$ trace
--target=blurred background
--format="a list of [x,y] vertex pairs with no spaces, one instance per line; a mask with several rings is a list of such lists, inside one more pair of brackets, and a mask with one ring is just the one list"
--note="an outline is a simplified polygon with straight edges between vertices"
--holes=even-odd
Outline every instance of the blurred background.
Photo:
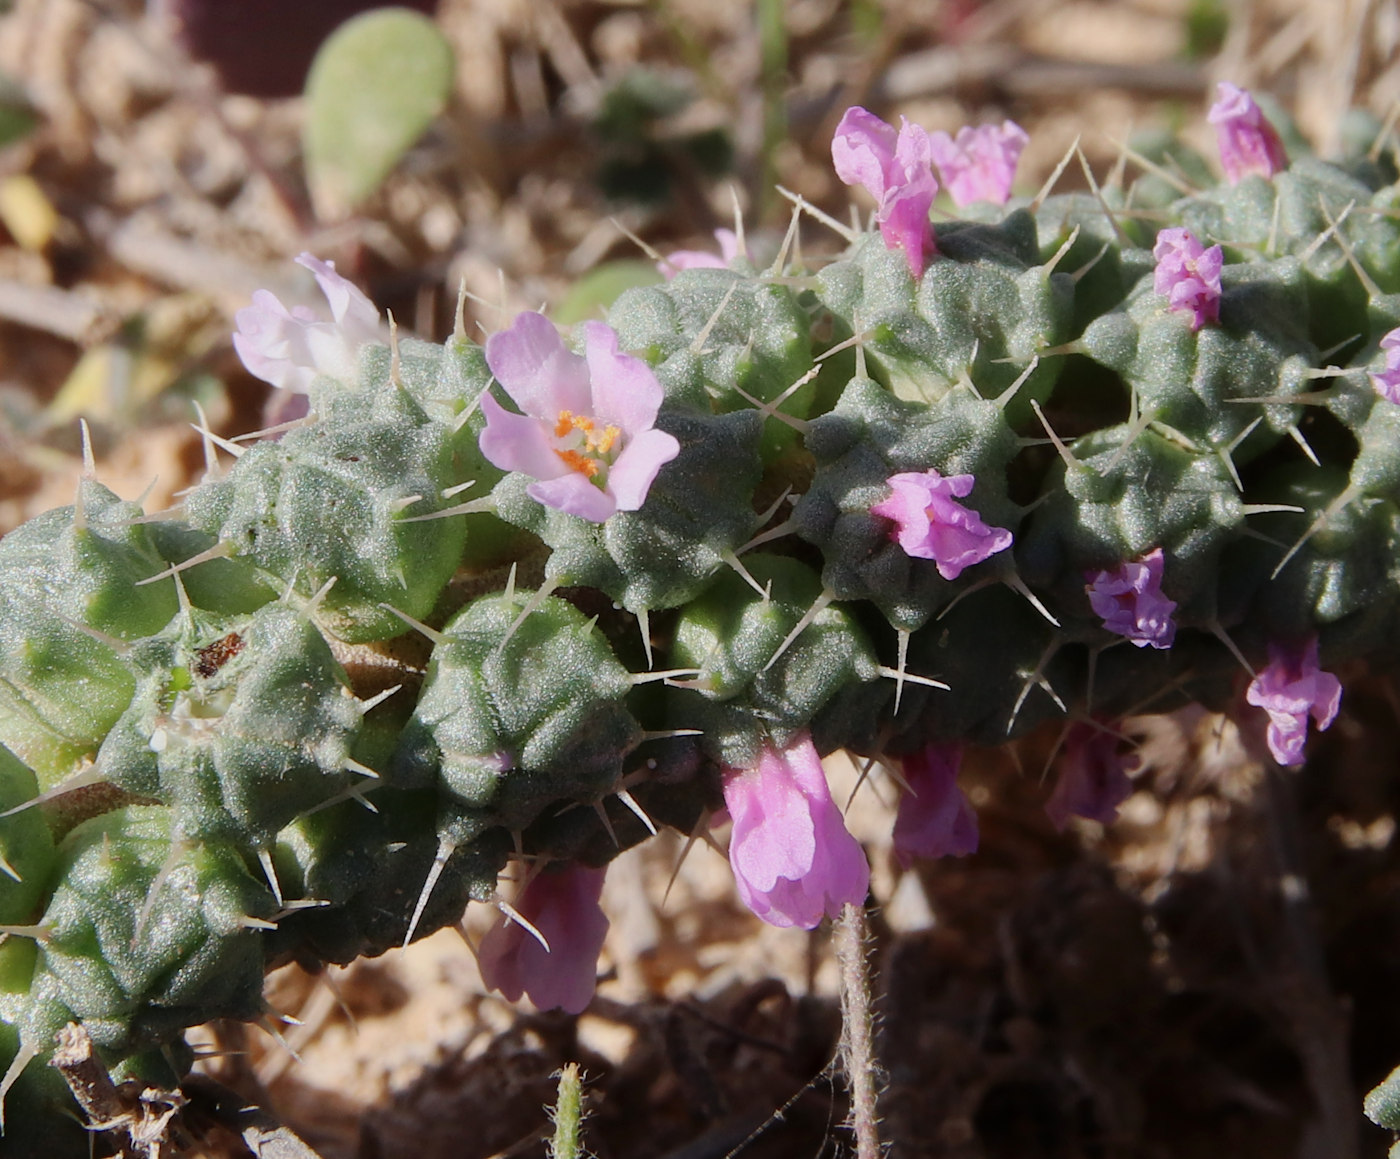
[[[1078,140],[1100,183],[1122,178],[1128,147],[1174,134],[1214,156],[1204,114],[1219,79],[1255,89],[1280,124],[1326,156],[1351,132],[1377,136],[1400,101],[1400,4],[1386,0],[420,0],[378,34],[352,36],[341,22],[378,5],[361,0],[12,0],[0,15],[0,531],[71,497],[80,468],[78,418],[90,420],[102,482],[161,509],[204,468],[193,404],[226,436],[259,427],[268,392],[232,354],[233,314],[262,286],[291,304],[317,302],[313,281],[289,260],[304,250],[332,259],[407,331],[441,341],[458,316],[479,337],[542,305],[562,324],[596,314],[624,287],[657,278],[654,253],[708,248],[739,211],[751,236],[778,244],[793,211],[779,185],[846,221],[852,198],[830,171],[830,133],[849,104],[939,129],[1012,118],[1030,133],[1017,192],[1033,195]],[[1204,713],[1139,721],[1145,763],[1119,825],[1055,832],[1043,815],[1040,775],[1054,736],[971,756],[964,777],[982,818],[980,853],[902,875],[889,860],[883,786],[861,789],[851,817],[874,862],[886,1137],[898,1157],[1379,1157],[1389,1141],[1360,1117],[1360,1095],[1400,1060],[1400,860],[1394,847],[1400,700],[1386,677],[1350,672],[1347,710],[1304,771],[1283,781],[1250,764]],[[301,1020],[274,1037],[240,1025],[206,1027],[207,1070],[271,1108],[329,1159],[542,1156],[552,1072],[571,1058],[584,1062],[594,1111],[584,1139],[597,1156],[698,1159],[844,1154],[844,1095],[829,1066],[839,1028],[833,967],[823,935],[765,928],[737,906],[724,860],[699,848],[666,890],[680,847],[664,840],[620,859],[609,876],[609,978],[582,1019],[521,1013],[481,993],[470,951],[450,930],[386,958],[314,978],[288,967],[271,980],[271,1005]],[[803,252],[834,252],[837,236],[805,219]],[[838,755],[831,777],[851,791],[857,771]],[[1076,163],[1055,188],[1087,186]],[[209,1154],[241,1153],[215,1138]]]

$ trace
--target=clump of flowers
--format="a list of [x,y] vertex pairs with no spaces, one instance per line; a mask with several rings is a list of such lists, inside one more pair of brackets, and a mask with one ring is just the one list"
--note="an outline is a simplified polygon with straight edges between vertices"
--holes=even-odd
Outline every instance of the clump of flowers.
[[922,472],[897,473],[887,480],[891,496],[871,506],[871,513],[895,522],[893,538],[909,556],[935,561],[940,575],[946,580],[954,580],[966,569],[1009,547],[1013,541],[1010,530],[986,525],[978,513],[956,501],[970,494],[975,481],[971,474],[944,477],[935,469]]
[[1248,175],[1254,174],[1267,179],[1287,167],[1288,161],[1281,139],[1250,94],[1245,90],[1227,82],[1219,82],[1216,99],[1208,113],[1207,120],[1216,127],[1219,152],[1227,178],[1231,184],[1236,184]]
[[1376,392],[1391,403],[1400,404],[1400,328],[1389,331],[1381,340],[1379,345],[1385,356],[1385,367],[1379,372],[1372,372],[1369,377]]
[[1157,264],[1154,273],[1154,290],[1168,298],[1171,310],[1189,314],[1191,330],[1198,330],[1204,323],[1218,323],[1221,293],[1221,273],[1223,266],[1223,252],[1220,244],[1207,248],[1185,228],[1170,228],[1159,231],[1153,251]]
[[976,813],[956,781],[962,755],[962,746],[954,743],[932,743],[915,753],[905,756],[900,765],[908,789],[901,797],[893,830],[893,847],[896,859],[906,868],[917,858],[933,859],[945,856],[962,857],[977,851],[979,837]]
[[1009,199],[1020,155],[1029,138],[1021,127],[1008,120],[999,125],[985,125],[961,128],[955,138],[941,131],[930,134],[929,139],[933,161],[943,184],[959,207],[982,201],[1003,205]]
[[696,269],[728,269],[730,263],[738,254],[738,236],[734,231],[720,227],[713,232],[719,248],[719,254],[701,250],[682,250],[671,253],[657,263],[658,270],[668,281],[683,270]]
[[323,375],[349,383],[355,381],[361,347],[380,340],[380,317],[377,308],[354,284],[337,273],[333,262],[319,260],[309,253],[301,253],[295,262],[312,272],[331,309],[330,321],[308,307],[296,306],[289,311],[271,291],[259,289],[252,295],[252,305],[236,312],[233,346],[249,373],[283,391],[305,394],[316,377]]
[[544,938],[544,944],[515,920],[502,914],[483,937],[477,954],[484,983],[514,1003],[527,994],[539,1010],[560,1008],[573,1015],[582,1012],[592,999],[596,986],[597,962],[609,925],[599,903],[606,870],[571,864],[560,869],[544,871],[531,879],[513,905],[516,910]]
[[779,927],[815,928],[824,916],[836,918],[845,904],[862,905],[869,887],[869,867],[861,847],[846,828],[840,811],[832,800],[819,755],[805,732],[783,751],[766,746],[756,767],[744,770],[730,769],[724,776],[723,793],[733,824],[729,856],[740,898],[762,920]]
[[833,164],[838,177],[848,185],[862,185],[877,201],[876,219],[887,247],[904,251],[914,278],[922,275],[927,257],[936,251],[929,214],[939,186],[932,172],[931,140],[924,129],[903,119],[898,130],[858,105],[847,110],[837,128],[832,143]]
[[481,452],[494,466],[533,477],[527,493],[541,504],[601,524],[615,512],[639,510],[660,468],[680,452],[676,438],[654,427],[664,393],[652,369],[642,360],[619,352],[617,333],[601,321],[583,323],[584,355],[568,350],[555,327],[541,314],[530,312],[519,315],[511,327],[488,338],[485,357],[493,375],[523,414],[507,411],[488,391],[480,402],[487,424],[480,437]]
[[1328,728],[1336,717],[1342,693],[1340,681],[1330,673],[1320,670],[1318,663],[1318,641],[1315,635],[1302,644],[1269,644],[1269,665],[1261,670],[1245,691],[1248,704],[1264,708],[1270,718],[1266,738],[1270,752],[1279,764],[1287,766],[1303,763],[1309,716],[1320,731]]
[[1093,611],[1103,619],[1105,629],[1125,637],[1138,647],[1171,648],[1177,630],[1172,615],[1177,605],[1162,593],[1161,586],[1164,570],[1164,552],[1159,546],[1138,560],[1125,562],[1113,568],[1086,574],[1086,591]]
[[1108,825],[1116,820],[1119,806],[1132,794],[1132,782],[1126,773],[1139,762],[1136,756],[1120,756],[1120,738],[1112,726],[1079,721],[1071,725],[1065,735],[1057,783],[1045,807],[1045,811],[1057,830],[1063,830],[1073,815]]

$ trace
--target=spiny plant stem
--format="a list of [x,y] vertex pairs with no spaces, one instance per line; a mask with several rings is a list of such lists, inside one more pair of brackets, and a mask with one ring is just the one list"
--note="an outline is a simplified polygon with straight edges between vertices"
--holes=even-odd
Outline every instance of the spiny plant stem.
[[582,1093],[579,1069],[577,1063],[567,1063],[559,1073],[558,1093],[553,1115],[555,1130],[550,1147],[550,1159],[581,1159],[580,1130],[582,1118]]
[[858,1159],[879,1159],[882,1154],[878,1131],[877,1061],[874,1052],[869,971],[866,953],[867,930],[863,908],[847,903],[834,925],[834,943],[840,974],[843,1023],[842,1055],[850,1087],[851,1105],[850,1119],[856,1138]]

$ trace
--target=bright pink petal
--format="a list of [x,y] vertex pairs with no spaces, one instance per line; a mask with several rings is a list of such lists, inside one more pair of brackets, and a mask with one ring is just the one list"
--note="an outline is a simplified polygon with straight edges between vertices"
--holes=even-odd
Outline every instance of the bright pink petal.
[[650,428],[642,432],[631,439],[610,469],[608,475],[608,490],[615,496],[617,509],[623,511],[631,511],[640,509],[660,468],[679,454],[679,443],[671,434]]
[[1164,554],[1160,546],[1137,561],[1128,561],[1114,568],[1086,574],[1086,591],[1093,611],[1103,619],[1106,630],[1123,636],[1139,647],[1170,648],[1174,640],[1176,627],[1172,617],[1176,604],[1162,594],[1161,585],[1164,573]]
[[889,182],[890,170],[894,160],[898,134],[893,127],[862,107],[852,106],[843,116],[834,134],[832,146],[833,164],[838,177],[847,185],[862,185],[879,202],[883,201]]
[[579,473],[569,471],[558,477],[530,484],[525,490],[529,496],[544,505],[595,523],[605,522],[616,510],[616,504],[612,495],[597,487],[591,480]]
[[1216,126],[1220,157],[1228,179],[1232,185],[1252,174],[1268,179],[1288,166],[1286,152],[1276,131],[1248,92],[1228,82],[1219,82],[1218,99],[1208,112],[1207,121]]
[[976,813],[957,783],[957,773],[962,754],[961,745],[933,743],[901,760],[902,770],[908,789],[901,797],[893,831],[893,847],[897,860],[906,867],[916,858],[933,859],[945,856],[964,856],[976,851],[979,839]]
[[479,446],[486,459],[501,470],[522,472],[536,479],[547,480],[572,473],[555,452],[554,443],[549,436],[549,426],[536,419],[506,411],[489,392],[481,396],[481,410],[487,422],[479,438]]
[[526,312],[519,315],[508,329],[489,336],[485,345],[486,359],[492,374],[525,414],[554,423],[562,409],[577,415],[589,415],[591,403],[587,365],[584,359],[568,350],[554,325],[540,313]]
[[1259,672],[1246,691],[1246,702],[1265,709],[1270,719],[1266,740],[1272,754],[1281,765],[1303,764],[1309,716],[1320,731],[1329,728],[1339,710],[1342,688],[1337,677],[1318,668],[1318,639],[1314,636],[1301,645],[1270,644],[1270,664]]

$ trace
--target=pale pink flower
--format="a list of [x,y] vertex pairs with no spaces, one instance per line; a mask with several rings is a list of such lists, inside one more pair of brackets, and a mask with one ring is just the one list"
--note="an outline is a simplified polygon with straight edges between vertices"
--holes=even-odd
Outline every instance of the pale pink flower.
[[509,329],[490,336],[485,346],[486,362],[499,383],[524,414],[505,410],[488,391],[480,401],[486,424],[479,441],[483,455],[501,470],[522,472],[536,480],[526,490],[537,502],[593,522],[602,523],[615,512],[639,510],[660,468],[679,454],[679,444],[673,436],[653,428],[664,393],[652,369],[640,359],[619,352],[617,333],[603,322],[583,322],[584,355],[575,354],[565,346],[556,328],[541,313],[521,313]]
[[236,312],[237,331],[233,337],[233,345],[248,372],[282,390],[305,394],[316,377],[323,375],[351,384],[358,373],[359,354],[364,345],[381,341],[378,309],[355,285],[338,274],[333,263],[304,252],[294,260],[313,273],[331,308],[330,321],[308,307],[296,306],[290,311],[268,290],[254,291],[251,305]]
[[1080,721],[1071,724],[1065,736],[1056,786],[1044,809],[1056,828],[1063,831],[1072,815],[1109,824],[1116,820],[1119,805],[1131,795],[1133,785],[1126,772],[1140,760],[1135,755],[1119,756],[1120,739],[1113,731]]
[[970,494],[975,478],[969,474],[945,477],[933,468],[921,473],[899,473],[888,478],[891,496],[871,506],[872,514],[893,520],[896,526],[893,537],[909,556],[936,561],[940,576],[953,581],[967,568],[1009,547],[1013,541],[1010,530],[985,525],[978,513],[955,501]]
[[1247,91],[1227,82],[1219,82],[1218,97],[1207,116],[1208,121],[1216,126],[1220,157],[1230,184],[1236,184],[1247,175],[1256,174],[1267,179],[1287,167],[1288,161],[1282,141],[1259,107]]
[[1205,322],[1218,323],[1221,293],[1221,273],[1223,266],[1223,252],[1220,244],[1206,248],[1185,228],[1167,228],[1158,233],[1153,255],[1157,262],[1154,274],[1154,288],[1157,293],[1167,297],[1172,310],[1191,314],[1191,330],[1198,330]]
[[955,138],[940,130],[929,135],[932,158],[943,186],[947,188],[954,202],[961,207],[980,201],[1004,205],[1010,196],[1020,155],[1029,138],[1025,131],[1008,119],[1003,124],[961,128]]
[[659,271],[668,281],[683,270],[696,269],[728,269],[731,261],[738,255],[738,239],[735,231],[722,228],[714,230],[714,234],[720,251],[718,255],[707,251],[693,250],[674,251],[656,263]]
[[1107,570],[1086,573],[1086,590],[1093,611],[1102,618],[1106,629],[1125,637],[1139,647],[1170,648],[1174,640],[1176,629],[1172,616],[1177,604],[1163,595],[1161,585],[1164,569],[1164,552],[1159,546],[1137,561],[1129,561]]
[[514,908],[542,935],[549,949],[517,922],[502,913],[483,937],[477,954],[484,984],[513,1002],[527,994],[539,1010],[561,1008],[572,1015],[582,1012],[592,999],[596,986],[597,962],[609,925],[599,903],[606,870],[572,863],[559,870],[545,870],[531,880],[514,903]]
[[1314,636],[1302,644],[1269,644],[1270,662],[1247,687],[1246,699],[1249,704],[1264,708],[1270,719],[1266,737],[1269,749],[1276,761],[1283,766],[1303,764],[1309,715],[1320,731],[1328,728],[1339,711],[1342,688],[1338,678],[1318,668],[1318,639]]
[[1385,365],[1383,371],[1370,373],[1371,383],[1379,395],[1394,404],[1400,404],[1400,328],[1389,331],[1380,341],[1380,347],[1385,355]]
[[930,140],[924,129],[902,118],[899,131],[858,105],[847,110],[837,128],[831,145],[835,172],[846,185],[862,185],[877,201],[876,219],[888,248],[904,250],[913,277],[921,277],[927,256],[936,253],[929,213],[939,185],[933,175]]
[[740,898],[759,917],[773,926],[813,928],[826,916],[836,917],[845,904],[862,905],[868,891],[869,869],[862,848],[845,827],[841,812],[832,800],[820,759],[808,735],[804,733],[782,752],[766,745],[756,768],[727,770],[722,781],[725,801],[733,822],[729,856]]
[[901,769],[908,789],[901,797],[893,829],[893,848],[897,860],[907,868],[915,858],[932,859],[947,856],[961,857],[976,852],[979,837],[976,813],[957,783],[957,774],[962,755],[962,747],[954,743],[931,743],[921,750],[902,758]]

